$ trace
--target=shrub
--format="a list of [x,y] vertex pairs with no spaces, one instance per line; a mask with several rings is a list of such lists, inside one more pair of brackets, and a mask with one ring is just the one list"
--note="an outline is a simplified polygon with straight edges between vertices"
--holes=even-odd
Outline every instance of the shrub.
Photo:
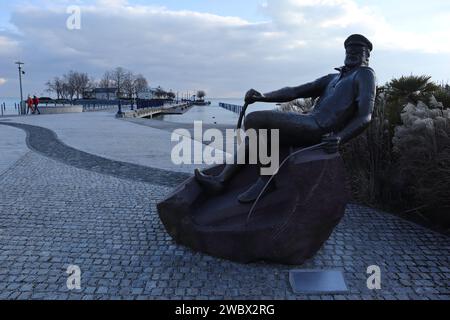
[[307,113],[311,111],[314,105],[314,100],[310,98],[306,98],[308,99],[300,99],[296,100],[286,103],[281,104],[279,108],[277,108],[281,111],[288,112],[292,112]]
[[431,108],[421,101],[416,104],[409,103],[402,108],[401,119],[402,124],[396,127],[392,138],[389,130],[390,126],[385,110],[387,102],[385,97],[378,96],[372,123],[366,131],[343,147],[343,156],[350,176],[353,195],[356,201],[381,208],[403,213],[416,214],[434,224],[448,229],[450,225],[450,166],[450,109]]
[[391,194],[389,185],[391,176],[392,148],[390,129],[390,125],[386,113],[387,100],[385,94],[381,93],[377,97],[371,124],[366,131],[342,147],[342,153],[349,175],[351,181],[352,193],[355,200],[370,205],[376,206],[381,202],[389,202],[391,198]]
[[[342,147],[342,153],[349,175],[354,201],[396,212],[418,215],[432,223],[449,230],[450,224],[450,87],[432,83],[427,76],[410,76],[392,80],[386,85],[378,88],[375,106],[371,124],[366,131]],[[313,107],[314,101],[301,99],[279,107],[283,111],[295,111],[303,113],[309,112]]]
[[441,86],[436,90],[433,93],[433,94],[435,98],[438,102],[442,103],[442,107],[448,109],[450,108],[450,88],[447,84],[446,86]]
[[397,127],[393,140],[393,151],[395,159],[396,175],[403,183],[400,187],[399,192],[401,196],[399,204],[410,211],[416,211],[428,219],[443,226],[450,227],[450,179],[450,109],[432,109],[420,101],[416,105],[408,104],[404,109],[401,116],[403,124]]
[[426,75],[418,76],[411,75],[409,76],[403,76],[397,79],[393,79],[383,87],[386,94],[387,101],[386,104],[386,115],[388,120],[391,125],[391,132],[392,136],[396,125],[401,125],[401,113],[405,105],[410,102],[415,103],[420,100],[428,101],[432,93],[438,89],[438,86],[434,83],[430,81],[431,77]]

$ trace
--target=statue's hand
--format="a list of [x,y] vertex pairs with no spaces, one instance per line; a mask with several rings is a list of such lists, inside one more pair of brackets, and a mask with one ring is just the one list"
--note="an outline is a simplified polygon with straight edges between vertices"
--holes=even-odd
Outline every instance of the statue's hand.
[[327,144],[323,147],[326,152],[332,154],[338,152],[339,146],[341,142],[341,138],[339,136],[335,135],[326,135],[322,137],[322,142],[326,142]]
[[263,97],[263,95],[259,92],[253,89],[251,89],[246,93],[245,98],[245,103],[250,104],[255,103],[253,102],[261,101],[261,100]]

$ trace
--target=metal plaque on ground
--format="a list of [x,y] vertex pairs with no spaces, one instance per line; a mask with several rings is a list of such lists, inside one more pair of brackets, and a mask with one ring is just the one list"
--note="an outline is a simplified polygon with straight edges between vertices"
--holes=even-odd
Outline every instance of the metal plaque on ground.
[[342,273],[341,271],[331,270],[291,270],[289,276],[289,280],[294,293],[313,293],[317,294],[324,293],[334,293],[345,292],[348,290]]

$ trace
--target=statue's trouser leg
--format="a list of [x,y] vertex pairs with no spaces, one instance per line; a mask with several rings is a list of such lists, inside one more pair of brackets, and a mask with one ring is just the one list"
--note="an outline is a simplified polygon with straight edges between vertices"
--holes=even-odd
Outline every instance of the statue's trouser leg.
[[[304,147],[320,143],[321,138],[324,133],[312,116],[291,112],[269,111],[256,111],[247,115],[244,122],[245,130],[252,129],[256,130],[259,143],[266,143],[268,152],[270,152],[273,143],[278,143],[278,148],[274,148],[278,152],[282,146]],[[223,170],[216,178],[222,182],[227,182],[242,168],[243,164],[238,164],[238,154],[241,152],[249,153],[249,142],[246,138],[234,155],[232,163],[228,163]],[[270,130],[279,129],[279,141],[271,142],[271,135]],[[258,134],[260,129],[268,129],[267,140],[260,141],[260,135]],[[270,164],[263,164],[259,163],[260,166],[270,166]],[[271,175],[261,176],[268,179]],[[258,148],[250,148],[253,150],[258,150]]]
[[[322,138],[325,133],[319,126],[313,116],[291,112],[269,111],[257,111],[249,114],[245,120],[245,126],[246,130],[253,129],[257,131],[261,129],[267,129],[267,139],[262,139],[258,133],[258,139],[260,144],[266,144],[266,150],[271,153],[274,146],[273,152],[280,152],[281,148],[286,147],[305,147],[320,143]],[[271,130],[278,129],[278,141],[271,141]],[[259,163],[261,167],[270,167],[271,163],[265,164]],[[268,154],[271,158],[275,155]]]
[[[246,129],[252,128],[257,131],[260,129],[267,129],[267,139],[263,139],[258,133],[259,146],[265,143],[267,152],[270,151],[270,155],[271,162],[264,164],[259,160],[261,171],[260,176],[254,184],[246,191],[238,196],[238,200],[243,203],[250,203],[256,200],[263,190],[272,175],[278,171],[279,161],[272,163],[274,157],[278,156],[278,161],[281,157],[281,147],[297,147],[313,145],[320,142],[323,134],[323,131],[312,116],[295,113],[288,113],[276,111],[260,111],[248,114],[245,124]],[[278,129],[279,141],[271,141],[272,136],[270,130]],[[275,187],[273,184],[268,186],[267,191]],[[279,153],[275,156],[274,152]]]

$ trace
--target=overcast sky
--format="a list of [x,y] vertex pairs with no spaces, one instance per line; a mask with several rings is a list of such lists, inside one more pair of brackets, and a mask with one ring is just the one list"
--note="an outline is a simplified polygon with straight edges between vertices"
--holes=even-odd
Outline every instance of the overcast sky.
[[[370,63],[377,73],[379,83],[383,83],[394,77],[411,74],[427,74],[437,81],[450,82],[450,0],[240,0],[183,0],[125,1],[121,0],[83,1],[47,0],[25,1],[0,0],[0,97],[18,97],[18,75],[14,61],[25,61],[24,94],[45,94],[45,81],[71,70],[86,72],[97,79],[107,70],[119,65],[146,76],[151,86],[160,86],[177,91],[204,89],[210,97],[242,97],[249,88],[265,91],[302,83],[332,72],[334,67],[342,65],[344,52],[343,41],[351,33],[363,33],[375,44]],[[66,27],[67,7],[77,5],[81,10],[81,30],[71,30]]]

